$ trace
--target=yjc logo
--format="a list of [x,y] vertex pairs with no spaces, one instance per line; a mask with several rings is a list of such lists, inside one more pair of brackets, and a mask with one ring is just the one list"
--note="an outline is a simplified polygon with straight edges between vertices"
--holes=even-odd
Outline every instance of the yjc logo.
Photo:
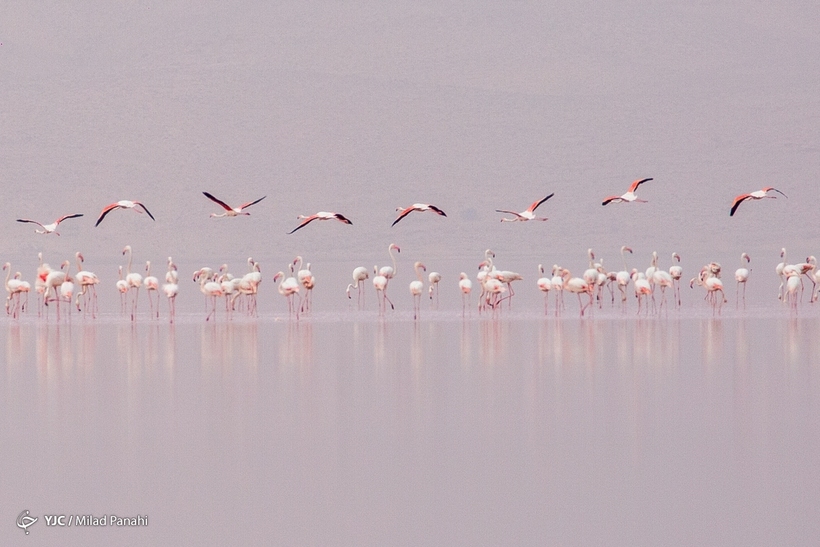
[[19,514],[16,522],[18,527],[24,530],[26,535],[30,534],[29,533],[28,527],[34,524],[39,518],[30,516],[29,511],[25,510]]

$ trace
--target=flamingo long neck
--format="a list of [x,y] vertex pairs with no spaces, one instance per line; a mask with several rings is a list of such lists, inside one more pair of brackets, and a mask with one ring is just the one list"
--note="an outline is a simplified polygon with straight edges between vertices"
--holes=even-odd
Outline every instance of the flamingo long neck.
[[625,249],[622,249],[621,252],[624,269],[624,271],[629,271],[627,265],[625,255],[624,253]]
[[420,265],[415,265],[414,268],[416,272],[418,281],[423,283],[423,280],[420,268]]
[[295,268],[297,272],[298,271],[302,269],[303,260],[301,256],[297,256],[294,262],[295,265],[298,261],[298,266]]
[[146,263],[146,276],[150,276],[151,263],[152,262],[148,261]]
[[79,253],[75,254],[77,270],[78,272],[82,270],[82,261]]
[[394,247],[390,245],[389,249],[389,253],[392,261],[393,267],[393,275],[395,276],[397,272],[397,265],[396,261],[395,256],[393,253]]
[[7,274],[5,278],[5,286],[8,291],[8,282],[10,277],[11,271],[10,263],[7,262],[3,268],[7,269]]
[[132,252],[130,248],[130,247],[127,249],[129,258],[128,260],[127,267],[127,275],[131,275],[132,257]]

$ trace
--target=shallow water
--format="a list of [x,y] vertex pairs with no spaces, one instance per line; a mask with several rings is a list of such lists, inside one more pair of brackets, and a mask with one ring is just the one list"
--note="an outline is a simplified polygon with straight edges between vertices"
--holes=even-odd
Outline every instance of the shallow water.
[[[5,372],[0,377],[4,482],[0,514],[17,515],[25,508],[40,518],[25,541],[37,544],[256,543],[338,545],[498,544],[619,545],[698,544],[731,545],[810,544],[820,533],[815,515],[820,507],[820,388],[817,381],[820,319],[759,316],[712,318],[689,313],[664,319],[620,317],[544,319],[522,314],[466,319],[443,313],[422,321],[376,319],[345,313],[293,321],[277,318],[204,324],[201,316],[182,316],[176,325],[131,323],[114,318],[60,325],[34,321],[6,324],[0,332]],[[149,515],[149,526],[141,528],[48,527],[42,517],[51,514]],[[3,536],[24,536],[7,517]]]

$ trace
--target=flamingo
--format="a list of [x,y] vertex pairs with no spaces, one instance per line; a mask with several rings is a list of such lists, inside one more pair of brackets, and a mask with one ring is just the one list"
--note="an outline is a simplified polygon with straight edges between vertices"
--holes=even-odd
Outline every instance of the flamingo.
[[743,294],[744,308],[746,303],[745,299],[746,283],[749,277],[750,271],[743,263],[744,259],[747,264],[750,263],[750,258],[748,254],[744,252],[741,256],[741,267],[737,269],[735,273],[736,285],[736,308],[738,305],[738,301],[740,293],[740,284],[743,283]]
[[669,272],[659,268],[656,268],[653,274],[653,284],[660,286],[661,292],[661,301],[659,306],[659,310],[661,309],[666,301],[666,297],[665,290],[671,287],[674,293],[674,280]]
[[[674,294],[677,307],[681,307],[680,288],[680,280],[683,274],[683,270],[681,266],[673,262],[673,265],[669,267],[669,272],[673,280],[674,286]],[[680,256],[674,251],[671,258],[679,263],[680,261]]]
[[495,270],[495,269],[490,272],[490,276],[498,280],[506,285],[510,293],[504,298],[508,299],[508,307],[511,307],[511,299],[515,294],[511,284],[514,281],[519,280],[523,280],[523,277],[519,274],[515,272],[504,270]]
[[564,284],[563,275],[563,269],[555,263],[552,268],[551,289],[555,294],[556,315],[559,313],[560,309],[564,308],[563,293]]
[[[362,285],[364,281],[369,278],[368,270],[364,267],[361,266],[354,269],[352,275],[353,280],[358,291],[358,299],[359,309],[362,309],[364,302],[364,294],[362,290]],[[348,298],[350,298],[350,294],[348,290]]]
[[[652,288],[644,272],[639,272],[635,269],[633,269],[632,278],[635,294],[638,301],[638,310],[637,314],[640,315],[643,300],[647,295],[652,296]],[[647,314],[648,312],[648,304],[647,306]]]
[[297,256],[294,260],[293,265],[299,264],[296,268],[298,281],[305,289],[305,296],[302,302],[302,311],[309,311],[312,303],[312,291],[315,284],[315,278],[310,269],[311,264],[307,263],[306,268],[302,268],[302,256]]
[[45,283],[47,276],[52,269],[48,264],[43,262],[42,252],[38,252],[38,256],[39,264],[36,272],[37,276],[35,280],[35,291],[38,296],[37,300],[38,304],[38,317],[42,317],[43,306],[45,302],[45,294],[47,291],[47,287]]
[[127,245],[122,252],[123,255],[128,254],[128,263],[126,269],[126,275],[125,280],[129,289],[135,289],[135,295],[132,300],[131,313],[131,321],[135,320],[138,300],[139,288],[141,287],[143,279],[141,275],[131,271],[132,259],[132,250],[130,245]]
[[548,312],[548,308],[549,292],[552,287],[551,279],[545,276],[545,271],[543,265],[539,263],[538,270],[541,276],[537,281],[537,285],[539,289],[544,293],[544,304],[545,316]]
[[143,280],[143,284],[146,289],[146,293],[149,299],[150,315],[152,317],[154,316],[153,305],[153,301],[151,297],[152,292],[157,292],[157,302],[156,317],[159,318],[159,280],[154,276],[150,275],[151,263],[150,261],[146,261],[146,269],[145,267],[146,276]]
[[422,277],[421,270],[426,272],[426,268],[423,263],[418,261],[414,263],[414,269],[418,278],[409,284],[409,289],[414,301],[414,319],[418,319],[420,308],[420,296],[423,291],[424,286]]
[[65,260],[63,263],[60,270],[50,270],[47,274],[44,283],[45,288],[44,293],[44,303],[47,307],[49,301],[48,294],[51,289],[54,293],[54,297],[51,301],[57,301],[57,320],[60,321],[60,302],[61,298],[58,294],[58,289],[67,278],[66,271],[62,271],[69,266],[69,261]]
[[122,200],[111,204],[103,208],[99,217],[96,222],[95,227],[99,225],[108,213],[116,209],[133,209],[139,213],[145,212],[153,220],[155,220],[153,216],[147,208],[139,201]]
[[287,234],[291,234],[315,220],[326,220],[335,219],[346,224],[352,224],[352,222],[341,214],[333,212],[325,212],[321,211],[313,215],[308,216],[300,215],[296,218],[303,221],[299,225]]
[[459,287],[461,291],[462,295],[462,300],[463,306],[462,315],[464,315],[465,310],[469,305],[469,301],[470,295],[472,288],[472,283],[468,276],[464,271],[460,273]]
[[[16,294],[17,304],[16,314],[12,313],[13,317],[19,316],[19,311],[27,311],[28,295],[31,289],[31,286],[29,282],[21,280],[22,274],[18,271],[8,283],[13,295]],[[25,293],[25,299],[20,303],[20,295]]]
[[441,216],[446,216],[446,214],[439,208],[433,205],[429,204],[416,203],[406,208],[400,206],[396,208],[396,211],[400,211],[399,215],[393,222],[391,226],[394,226],[401,220],[413,211],[431,211]]
[[62,222],[67,219],[82,217],[84,214],[71,214],[69,215],[65,215],[59,218],[50,224],[43,224],[37,221],[29,219],[17,219],[17,222],[26,223],[32,223],[36,224],[42,228],[42,230],[35,229],[35,232],[39,234],[48,234],[53,233],[58,236],[60,235],[56,230],[58,225]]
[[[592,287],[585,279],[577,277],[571,277],[571,271],[562,268],[563,289],[573,293],[578,296],[580,311],[580,316],[583,317],[586,308],[592,305]],[[589,301],[587,304],[583,304],[581,300],[581,294],[589,294]]]
[[631,276],[626,261],[625,252],[633,253],[632,249],[626,246],[621,246],[621,252],[622,260],[624,269],[616,273],[616,281],[618,288],[622,295],[622,302],[625,307],[626,299],[627,301],[626,291],[630,281],[631,281]]
[[380,316],[385,311],[386,307],[385,302],[389,302],[392,310],[394,306],[386,294],[386,289],[388,282],[388,278],[385,276],[380,274],[378,267],[374,265],[374,277],[372,281],[374,287],[377,293],[377,298]]
[[379,273],[385,277],[386,277],[388,281],[396,275],[397,271],[397,266],[395,257],[392,252],[394,249],[397,253],[401,252],[399,247],[395,244],[391,243],[388,248],[388,252],[390,256],[392,262],[392,266],[384,266],[380,268]]
[[125,314],[126,302],[126,295],[129,289],[128,284],[123,277],[123,267],[119,265],[119,279],[116,283],[116,289],[120,292],[121,298],[121,314]]
[[70,265],[70,261],[65,261],[66,269],[65,278],[63,282],[60,286],[60,298],[68,302],[69,304],[69,317],[71,314],[71,301],[73,297],[75,286],[73,280],[69,274]]
[[768,192],[773,191],[779,193],[785,197],[787,197],[784,193],[773,187],[766,187],[762,189],[754,192],[739,195],[734,198],[730,211],[730,216],[734,215],[740,204],[748,200],[760,200],[765,198],[776,199],[776,196],[768,195]]
[[220,218],[225,217],[235,217],[241,215],[251,215],[243,210],[262,201],[266,196],[263,197],[251,202],[245,203],[237,207],[231,207],[222,201],[207,192],[202,192],[206,197],[212,201],[218,204],[226,210],[222,214],[211,213],[210,217]]
[[201,291],[211,302],[210,310],[206,316],[206,321],[208,321],[212,315],[215,317],[216,301],[217,297],[224,295],[221,285],[217,282],[213,280],[214,274],[209,268],[203,268],[194,274],[193,281],[199,281]]
[[553,193],[538,201],[533,202],[528,209],[519,213],[517,212],[506,210],[496,210],[496,212],[511,214],[515,218],[502,218],[500,222],[510,222],[534,220],[541,221],[546,221],[549,219],[545,217],[536,217],[534,213],[537,208],[546,201],[553,197],[555,193]]
[[784,295],[784,287],[786,280],[784,274],[784,269],[787,265],[786,258],[786,248],[781,248],[780,256],[782,260],[781,263],[777,264],[775,271],[779,278],[781,282],[779,286],[778,293],[778,299],[785,302]]
[[169,308],[169,313],[170,323],[174,323],[175,311],[175,299],[179,291],[178,280],[177,267],[169,256],[168,261],[168,270],[165,277],[166,283],[163,284],[162,289],[168,300]]
[[[80,297],[83,297],[83,305],[87,313],[89,306],[91,309],[93,319],[96,317],[97,309],[96,286],[99,282],[99,278],[92,272],[83,270],[82,265],[84,258],[80,252],[75,252],[75,258],[78,272],[75,277],[81,288],[80,294],[78,293],[75,303],[79,312],[80,308]],[[90,297],[91,305],[87,305]]]
[[429,283],[428,294],[431,301],[433,298],[434,292],[436,296],[436,306],[438,306],[439,301],[438,288],[438,284],[441,280],[441,273],[433,271],[428,274],[428,281]]
[[293,296],[299,294],[299,285],[297,279],[293,275],[293,267],[291,264],[291,276],[285,278],[282,271],[277,272],[273,279],[276,282],[282,280],[278,286],[278,292],[287,299],[288,302],[289,314],[293,312],[296,308],[296,317],[299,318],[299,312],[293,303]]
[[784,275],[786,275],[786,290],[784,300],[790,302],[792,309],[796,311],[798,302],[797,291],[801,284],[800,274],[792,270]]
[[645,178],[643,179],[635,180],[630,186],[627,192],[620,196],[609,196],[603,200],[602,205],[605,206],[610,203],[623,203],[636,201],[644,203],[647,201],[637,198],[635,193],[639,186],[645,182],[653,180],[653,178]]
[[[5,280],[5,287],[8,293],[6,304],[7,315],[8,313],[15,319],[19,317],[19,311],[21,307],[20,298],[20,293],[24,292],[28,293],[30,286],[29,284],[15,277],[14,279],[10,279],[11,271],[11,266],[9,262],[6,262],[3,267],[3,270],[7,270],[7,274]],[[28,289],[24,289],[26,285],[28,285]]]

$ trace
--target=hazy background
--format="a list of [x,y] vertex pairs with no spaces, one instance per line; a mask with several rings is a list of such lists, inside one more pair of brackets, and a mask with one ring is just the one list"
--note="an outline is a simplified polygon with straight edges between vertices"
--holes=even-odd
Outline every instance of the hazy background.
[[[298,252],[329,278],[323,265],[345,260],[384,265],[388,242],[401,244],[406,274],[414,261],[460,260],[453,273],[475,267],[487,246],[518,270],[553,261],[574,269],[585,267],[587,246],[617,264],[620,245],[631,245],[646,266],[651,251],[683,253],[690,272],[707,260],[733,261],[744,250],[775,265],[781,245],[787,247],[795,262],[818,250],[811,222],[815,215],[820,117],[820,11],[813,2],[658,3],[416,2],[395,6],[377,2],[245,2],[239,7],[199,2],[70,3],[9,1],[0,6],[0,175],[3,254],[32,269],[40,250],[52,264],[82,249],[88,268],[113,278],[123,245],[132,244],[136,260],[229,263],[238,271],[252,254],[273,274]],[[539,209],[548,223],[500,224],[495,208],[521,210],[552,191],[556,196]],[[216,220],[207,215],[221,210],[200,195],[204,189],[234,205],[267,195],[245,218]],[[16,217],[30,217],[47,222],[71,211],[87,215],[62,225],[62,238],[35,236],[33,226],[14,223]],[[770,184],[790,197],[743,205],[735,218],[727,216],[732,197]],[[98,229],[92,226],[103,206],[119,199],[143,200],[158,221],[125,210],[112,213]],[[355,224],[316,223],[289,237],[297,216],[321,210],[341,211]],[[652,176],[638,194],[650,203],[601,207],[602,197],[623,193],[633,179]],[[391,229],[395,207],[418,201],[438,204],[449,216],[412,215]]]

